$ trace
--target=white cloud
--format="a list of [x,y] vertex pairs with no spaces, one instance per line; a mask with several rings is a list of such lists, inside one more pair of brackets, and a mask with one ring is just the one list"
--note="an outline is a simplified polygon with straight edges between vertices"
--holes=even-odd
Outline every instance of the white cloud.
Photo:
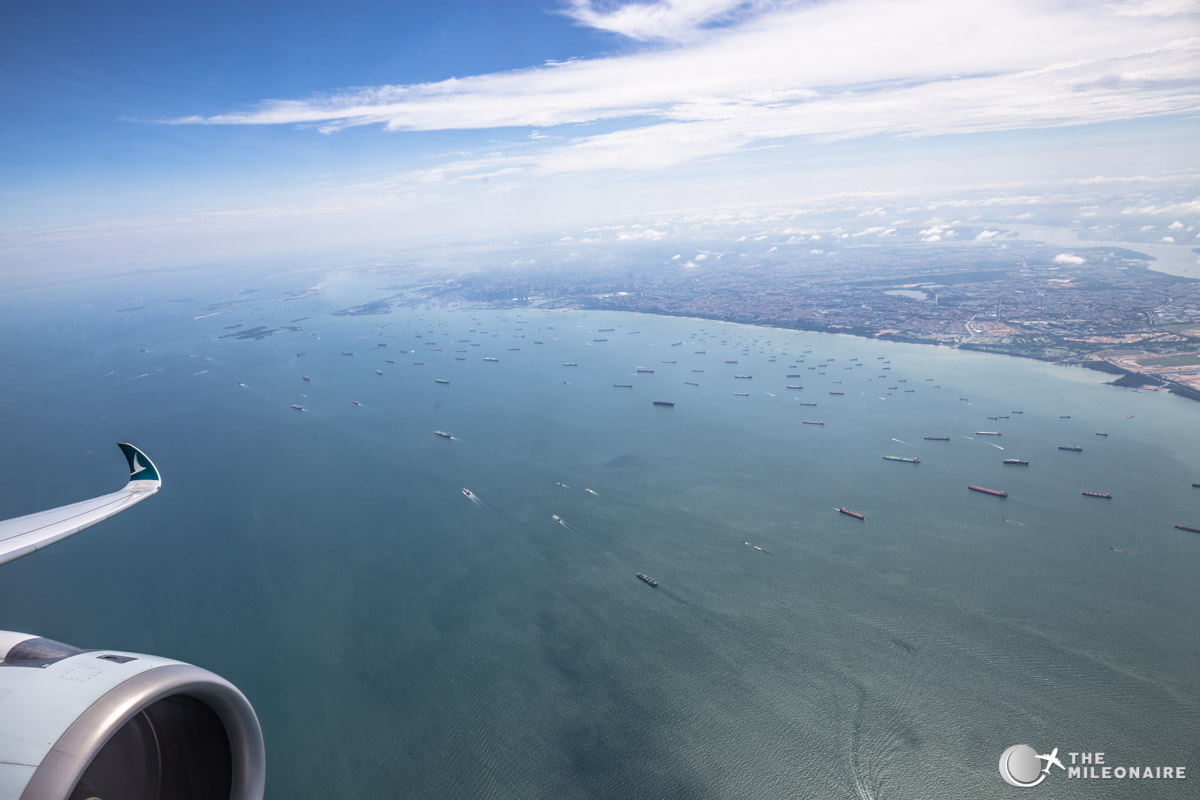
[[1062,253],[1055,256],[1053,262],[1057,264],[1072,265],[1079,265],[1085,263],[1085,258],[1071,254]]
[[[608,10],[577,0],[565,12],[582,23],[643,40],[681,39],[670,46],[652,46],[631,53],[430,82],[350,89],[307,98],[264,101],[249,110],[171,120],[174,124],[300,124],[331,133],[356,125],[381,125],[392,131],[474,130],[535,127],[535,148],[495,165],[495,175],[523,172],[554,174],[600,169],[659,169],[717,157],[791,137],[810,137],[817,142],[877,135],[903,137],[1063,126],[1189,113],[1199,111],[1200,37],[1184,38],[1195,26],[1195,14],[1179,16],[1173,7],[1139,4],[1133,16],[1114,13],[1131,8],[1111,1],[1086,4],[1024,0],[925,0],[885,5],[864,0],[816,3],[663,0],[655,3],[624,3]],[[553,143],[542,142],[544,128],[605,120],[618,129]],[[715,29],[703,26],[730,20],[737,24]],[[450,173],[470,172],[466,167],[446,165]]]
[[617,239],[622,241],[631,240],[642,240],[657,241],[667,237],[667,232],[650,229],[646,229],[639,231],[622,231],[618,233]]
[[586,26],[619,34],[637,40],[677,40],[691,38],[704,24],[725,19],[749,4],[742,0],[660,0],[656,2],[642,2],[624,3],[608,10],[597,10],[595,0],[572,0],[563,13]]
[[820,249],[813,249],[809,252],[814,255],[819,255],[823,254],[824,251]]
[[1000,231],[996,230],[989,230],[980,231],[974,238],[977,240],[987,240],[993,238],[998,235],[1000,235]]
[[676,254],[671,257],[672,260],[678,260],[681,258],[681,254]]
[[1177,220],[1173,222],[1167,226],[1168,230],[1174,231],[1184,229],[1184,224]]
[[1169,236],[1165,236],[1160,240],[1166,243],[1175,243],[1175,239],[1173,237]]

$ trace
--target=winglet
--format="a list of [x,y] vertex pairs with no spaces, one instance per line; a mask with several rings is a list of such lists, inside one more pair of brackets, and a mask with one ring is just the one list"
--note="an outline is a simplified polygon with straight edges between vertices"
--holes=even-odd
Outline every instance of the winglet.
[[161,486],[161,478],[153,462],[139,449],[131,444],[118,442],[118,446],[124,454],[129,465],[130,473],[130,481],[126,488],[142,491],[155,491]]

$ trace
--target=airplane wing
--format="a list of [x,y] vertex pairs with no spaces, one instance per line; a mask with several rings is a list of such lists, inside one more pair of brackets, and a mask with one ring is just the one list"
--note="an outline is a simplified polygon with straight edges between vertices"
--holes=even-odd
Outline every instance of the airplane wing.
[[0,522],[0,565],[17,559],[72,535],[129,508],[157,491],[161,485],[161,479],[155,466],[142,451],[129,443],[117,443],[129,463],[130,477],[125,487],[118,491],[87,500]]

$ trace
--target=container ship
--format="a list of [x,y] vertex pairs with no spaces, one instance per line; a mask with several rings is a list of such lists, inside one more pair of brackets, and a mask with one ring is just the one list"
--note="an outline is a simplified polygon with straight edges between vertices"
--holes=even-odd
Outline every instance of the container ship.
[[841,507],[837,510],[842,514],[861,520],[865,520],[865,516],[863,514],[850,510],[845,507]]
[[974,485],[969,485],[968,489],[975,491],[1001,497],[1007,497],[1008,493],[1005,491],[996,490]]
[[1096,492],[1088,491],[1083,491],[1082,494],[1083,496],[1103,498],[1106,499],[1112,499],[1112,495],[1109,493]]
[[950,441],[950,437],[946,436],[925,436],[923,439],[933,441]]
[[1003,460],[1003,464],[1010,465],[1017,465],[1028,466],[1030,461],[1026,460],[1013,458],[1007,458]]
[[635,574],[637,578],[653,588],[657,588],[659,584],[658,585],[658,581],[642,573],[639,572]]
[[913,457],[905,457],[889,455],[886,455],[882,457],[886,460],[896,461],[908,463],[920,463],[919,458]]
[[672,401],[653,401],[653,405],[658,406],[670,407],[674,407],[675,403]]
[[1075,446],[1058,446],[1059,450],[1075,452],[1082,452],[1082,447],[1077,445]]

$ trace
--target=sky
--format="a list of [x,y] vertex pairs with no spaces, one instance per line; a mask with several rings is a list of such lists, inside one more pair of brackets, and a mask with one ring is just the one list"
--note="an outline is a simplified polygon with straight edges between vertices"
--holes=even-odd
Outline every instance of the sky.
[[[1200,6],[1190,0],[805,0],[613,0],[448,0],[444,2],[66,2],[0,5],[0,289],[7,283],[158,267],[257,260],[336,261],[424,245],[558,230],[582,240],[579,231],[609,224],[666,235],[663,220],[727,218],[746,209],[836,205],[857,215],[881,197],[903,198],[898,210],[974,198],[977,219],[1000,207],[1014,217],[1056,224],[1083,224],[1089,214],[1154,241],[1193,246],[1200,215]],[[932,212],[909,221],[922,231],[956,220]]]

